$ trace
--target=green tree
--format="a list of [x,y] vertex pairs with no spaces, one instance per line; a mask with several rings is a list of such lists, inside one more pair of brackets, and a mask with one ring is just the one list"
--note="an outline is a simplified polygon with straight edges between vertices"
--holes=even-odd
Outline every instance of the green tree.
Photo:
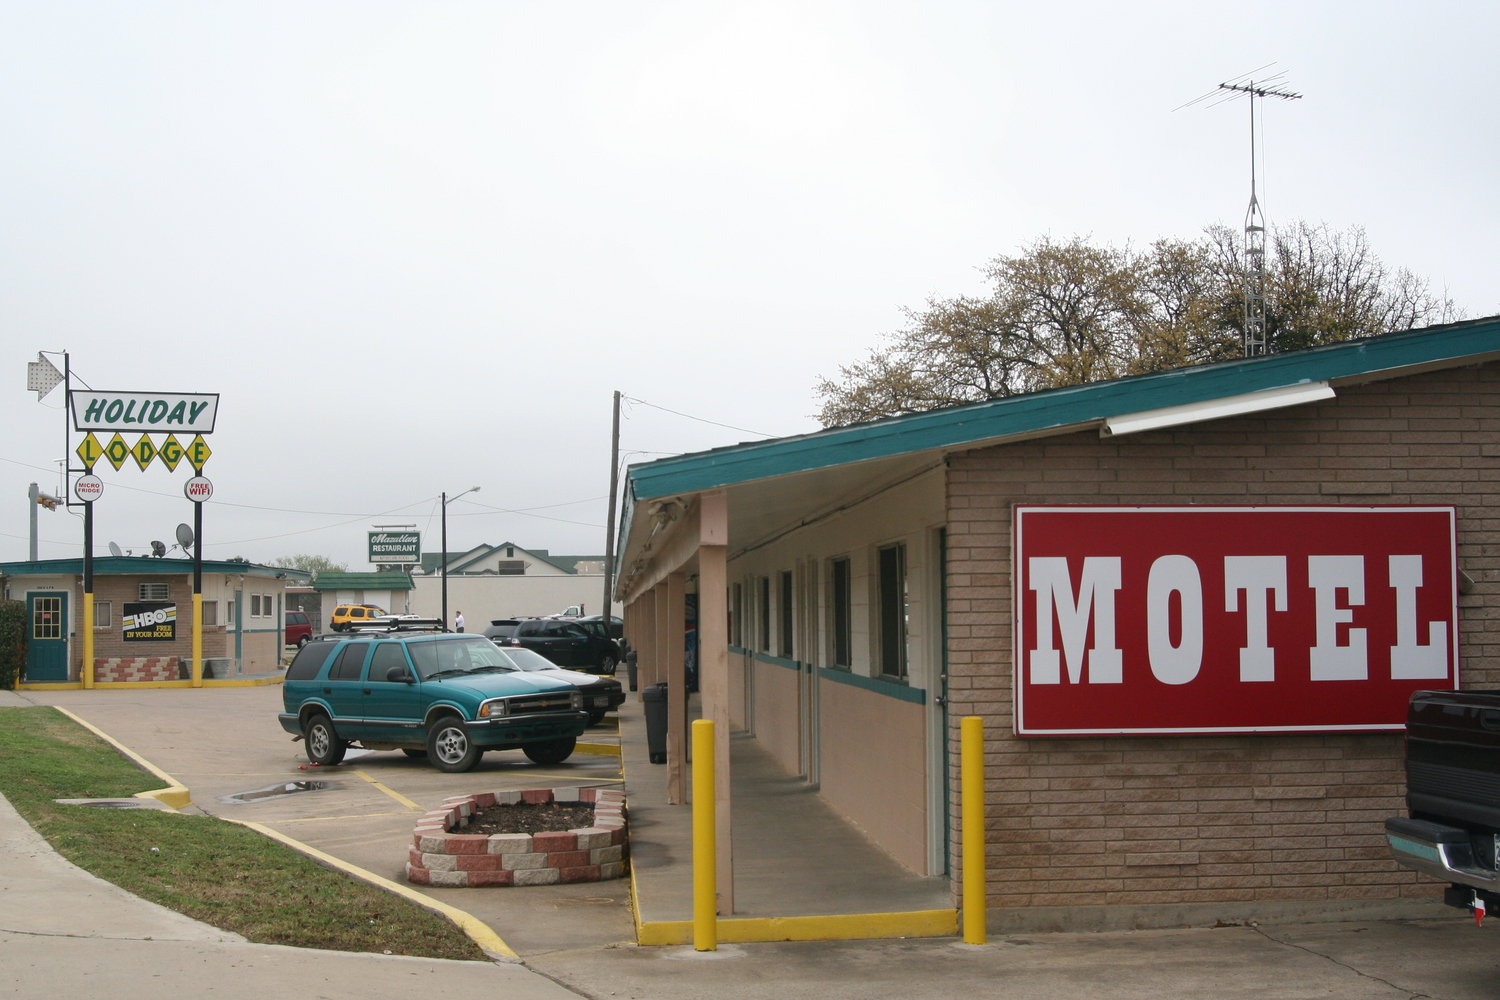
[[312,573],[314,577],[323,572],[348,572],[348,564],[333,561],[330,557],[319,555],[299,554],[295,555],[278,557],[270,561],[269,565],[284,568],[291,568]]
[[26,604],[22,601],[7,600],[0,602],[0,689],[13,689],[24,668],[27,648],[27,625]]
[[[1196,240],[1162,239],[1143,250],[1096,245],[1079,236],[1062,243],[1043,237],[1014,256],[994,258],[985,270],[992,288],[989,296],[929,300],[924,310],[906,310],[907,324],[860,360],[816,384],[822,424],[831,426],[1122,376],[1229,359],[1242,355],[1245,298],[1239,233],[1214,225]],[[1451,301],[1432,295],[1425,280],[1406,270],[1389,270],[1374,254],[1362,229],[1339,232],[1296,222],[1268,233],[1266,288],[1267,331],[1273,350],[1288,350],[1402,330],[1459,316]]]

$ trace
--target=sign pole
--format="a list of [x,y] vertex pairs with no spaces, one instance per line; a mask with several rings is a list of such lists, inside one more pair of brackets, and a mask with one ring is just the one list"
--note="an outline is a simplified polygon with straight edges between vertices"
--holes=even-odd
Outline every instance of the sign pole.
[[93,689],[95,685],[94,634],[93,528],[93,501],[84,501],[83,599],[82,618],[82,645],[83,653],[82,676],[84,689]]
[[[202,628],[202,501],[194,501],[194,535],[192,612],[193,618],[191,687],[201,687],[203,683]],[[237,617],[241,609],[236,608]]]

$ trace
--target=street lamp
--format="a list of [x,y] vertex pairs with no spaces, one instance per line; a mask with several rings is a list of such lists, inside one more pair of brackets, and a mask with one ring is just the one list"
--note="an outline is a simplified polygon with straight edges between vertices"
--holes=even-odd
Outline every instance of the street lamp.
[[448,562],[447,551],[446,512],[447,505],[463,496],[481,490],[478,485],[450,498],[444,493],[440,494],[442,511],[441,522],[441,619],[445,630],[447,628],[448,616],[447,566]]

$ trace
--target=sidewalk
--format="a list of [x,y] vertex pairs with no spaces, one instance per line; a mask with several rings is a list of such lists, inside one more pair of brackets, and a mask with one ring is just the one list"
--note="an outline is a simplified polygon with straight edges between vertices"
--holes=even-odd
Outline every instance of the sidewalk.
[[[0,796],[0,995],[32,998],[56,996],[108,997],[112,1000],[159,1000],[191,990],[193,996],[262,1000],[266,997],[312,996],[358,1000],[408,1000],[412,997],[471,1000],[476,996],[504,996],[509,1000],[574,1000],[576,995],[522,966],[325,951],[256,944],[145,901],[74,866],[60,856]],[[2,692],[0,705],[14,705],[6,692]]]
[[[731,767],[735,884],[735,917],[780,917],[883,913],[953,909],[947,878],[918,876],[889,856],[834,810],[802,779],[789,773],[746,732],[731,732]],[[619,714],[631,826],[631,855],[641,921],[678,921],[692,918],[691,806],[667,806],[667,766],[649,764],[643,714],[634,699]],[[697,717],[696,695],[690,710]]]

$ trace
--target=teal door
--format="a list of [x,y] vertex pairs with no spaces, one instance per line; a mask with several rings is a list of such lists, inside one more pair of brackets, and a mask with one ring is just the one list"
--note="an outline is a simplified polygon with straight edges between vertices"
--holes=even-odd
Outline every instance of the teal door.
[[67,592],[33,593],[27,595],[27,608],[29,628],[26,667],[26,681],[68,681]]

